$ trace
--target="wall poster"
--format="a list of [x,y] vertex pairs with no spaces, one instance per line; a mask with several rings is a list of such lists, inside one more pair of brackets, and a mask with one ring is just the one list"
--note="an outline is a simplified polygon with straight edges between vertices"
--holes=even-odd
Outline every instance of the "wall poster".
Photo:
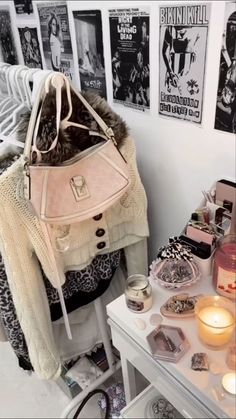
[[22,28],[18,28],[23,56],[25,65],[31,68],[43,68],[42,64],[42,60],[41,56],[40,49],[37,32],[37,28],[30,27],[24,27]]
[[78,57],[78,62],[81,86],[81,89],[85,91],[91,91],[98,94],[106,99],[106,87],[105,70],[103,50],[102,22],[101,17],[101,10],[89,10],[87,11],[73,11]]
[[11,21],[9,8],[6,6],[0,6],[0,61],[8,63],[14,65],[18,63],[18,59],[13,35],[11,25]]
[[210,4],[184,5],[178,4],[178,6],[165,6],[159,8],[160,15],[159,78],[159,114],[197,123],[201,123],[202,119],[203,95],[208,31],[210,11]]
[[28,14],[28,15],[33,13],[33,9],[32,0],[14,0],[15,7],[16,13],[20,15],[24,14]]
[[47,69],[49,69],[62,72],[71,79],[73,79],[74,73],[74,68],[73,57],[69,27],[67,6],[65,2],[55,3],[49,2],[47,3],[41,3],[37,5],[39,17],[43,49]]
[[224,25],[219,71],[219,77],[217,97],[216,105],[215,124],[216,129],[236,134],[236,2],[226,2],[225,7],[225,16]]
[[149,8],[144,6],[135,8],[115,9],[109,10],[110,30],[111,54],[113,85],[113,99],[114,103],[119,103],[132,108],[143,111],[149,110],[150,106],[149,48]]

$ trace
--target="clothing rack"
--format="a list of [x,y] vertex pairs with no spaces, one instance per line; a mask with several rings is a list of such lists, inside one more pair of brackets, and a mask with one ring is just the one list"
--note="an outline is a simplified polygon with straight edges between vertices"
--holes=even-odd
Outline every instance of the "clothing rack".
[[[18,83],[22,85],[20,81],[26,81],[24,98],[22,99],[27,105],[29,110],[31,110],[38,89],[43,79],[52,71],[37,69],[30,69],[25,66],[20,65],[16,66],[11,66],[5,63],[0,63],[0,83],[3,82],[3,87],[6,87],[8,91],[12,91],[17,100],[22,100],[18,94],[15,90],[13,84]],[[101,297],[99,297],[93,302],[96,314],[106,355],[109,367],[108,370],[99,377],[91,384],[83,390],[74,398],[71,401],[63,411],[60,418],[67,418],[70,414],[87,395],[91,391],[100,386],[119,369],[121,365],[121,361],[115,361],[112,351],[111,343],[107,328],[107,323],[106,314],[102,302]],[[14,145],[14,140],[8,142]],[[4,85],[4,79],[6,82],[5,86]],[[62,381],[62,378],[58,379]],[[57,385],[59,385],[58,381]]]
[[115,362],[112,350],[111,344],[107,330],[106,323],[107,323],[106,316],[102,302],[101,297],[99,297],[93,302],[98,322],[107,359],[109,367],[107,371],[105,372],[92,383],[82,391],[74,398],[72,400],[63,411],[60,418],[68,418],[70,414],[82,401],[89,393],[99,386],[100,386],[110,377],[121,367],[121,361]]

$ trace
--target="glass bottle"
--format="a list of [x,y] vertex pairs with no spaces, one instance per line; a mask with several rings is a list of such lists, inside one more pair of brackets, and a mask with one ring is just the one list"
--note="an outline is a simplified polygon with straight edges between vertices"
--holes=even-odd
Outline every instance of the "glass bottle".
[[234,300],[236,300],[236,234],[230,234],[225,236],[218,240],[217,247],[215,253],[213,267],[213,284],[217,293]]

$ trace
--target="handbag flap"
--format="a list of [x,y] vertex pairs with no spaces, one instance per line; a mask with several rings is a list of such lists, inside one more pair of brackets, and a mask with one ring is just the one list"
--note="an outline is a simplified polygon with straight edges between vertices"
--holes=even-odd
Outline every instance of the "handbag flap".
[[115,203],[124,193],[129,186],[130,182],[129,170],[127,165],[117,150],[111,140],[101,146],[96,148],[89,155],[88,153],[81,159],[79,155],[77,161],[71,165],[52,166],[30,166],[30,176],[34,186],[31,191],[31,202],[41,219],[48,222],[69,224],[69,223],[83,220],[92,217],[98,213],[102,212]]

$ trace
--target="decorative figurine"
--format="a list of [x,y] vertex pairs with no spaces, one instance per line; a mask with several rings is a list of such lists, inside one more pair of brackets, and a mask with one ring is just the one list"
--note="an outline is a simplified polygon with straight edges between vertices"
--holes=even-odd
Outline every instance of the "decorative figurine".
[[206,353],[194,353],[191,360],[191,369],[195,370],[196,371],[207,371],[209,370],[209,366],[208,357]]

